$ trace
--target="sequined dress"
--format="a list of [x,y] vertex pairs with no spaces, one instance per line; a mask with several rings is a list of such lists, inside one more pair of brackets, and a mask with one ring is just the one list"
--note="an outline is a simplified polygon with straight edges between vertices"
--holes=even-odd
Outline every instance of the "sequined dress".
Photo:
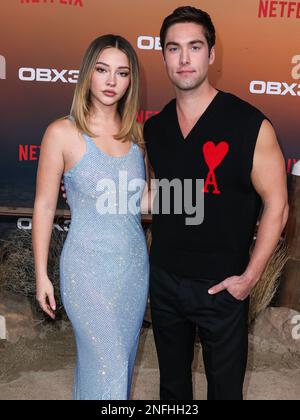
[[[73,327],[77,348],[77,360],[73,396],[74,400],[129,400],[134,365],[148,293],[149,263],[145,237],[141,223],[139,203],[143,188],[134,188],[141,181],[145,181],[145,170],[143,156],[138,146],[132,143],[128,153],[120,157],[113,157],[101,151],[89,136],[83,135],[86,141],[86,152],[80,161],[70,170],[64,174],[64,181],[72,217],[69,231],[60,258],[61,293],[64,306]],[[136,204],[137,211],[124,211],[125,202],[118,201],[119,191],[127,191],[127,184],[131,185],[128,201]],[[106,214],[104,209],[110,209]],[[128,184],[124,183],[127,177]]]

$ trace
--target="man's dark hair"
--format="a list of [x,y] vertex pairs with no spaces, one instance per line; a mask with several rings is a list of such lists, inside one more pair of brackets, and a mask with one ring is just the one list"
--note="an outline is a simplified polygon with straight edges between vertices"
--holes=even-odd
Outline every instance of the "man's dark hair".
[[216,37],[215,28],[211,19],[208,13],[199,9],[190,6],[178,7],[171,15],[166,17],[162,25],[160,33],[160,42],[164,53],[165,43],[166,37],[168,29],[175,24],[180,23],[192,22],[202,26],[204,29],[205,36],[208,44],[209,50],[209,54],[216,41]]

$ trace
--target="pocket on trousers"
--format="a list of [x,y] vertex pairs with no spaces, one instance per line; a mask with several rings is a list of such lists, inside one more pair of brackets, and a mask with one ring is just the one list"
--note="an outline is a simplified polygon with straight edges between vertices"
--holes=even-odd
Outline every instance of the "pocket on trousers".
[[244,302],[245,301],[240,300],[236,298],[226,289],[225,289],[223,293],[226,298],[227,299],[234,303],[240,304]]

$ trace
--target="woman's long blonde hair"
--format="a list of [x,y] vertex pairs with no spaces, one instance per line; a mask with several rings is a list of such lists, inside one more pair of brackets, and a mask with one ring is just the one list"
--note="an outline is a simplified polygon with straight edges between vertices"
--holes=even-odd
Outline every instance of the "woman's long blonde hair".
[[82,63],[77,84],[74,95],[71,110],[71,115],[74,119],[78,130],[94,138],[95,134],[91,132],[88,126],[88,117],[90,113],[91,101],[90,86],[92,77],[99,55],[104,49],[111,48],[116,48],[123,52],[128,57],[130,69],[130,85],[125,94],[118,104],[118,110],[121,117],[121,127],[119,133],[114,136],[116,140],[126,140],[130,139],[141,147],[144,147],[144,144],[141,126],[137,123],[137,113],[139,109],[140,91],[140,73],[138,59],[135,50],[127,40],[121,36],[109,34],[99,37],[92,42],[85,54]]

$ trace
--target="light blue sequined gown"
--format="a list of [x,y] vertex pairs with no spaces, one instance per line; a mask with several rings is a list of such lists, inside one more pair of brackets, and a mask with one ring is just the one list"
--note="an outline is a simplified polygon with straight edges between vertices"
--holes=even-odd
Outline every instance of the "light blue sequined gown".
[[[78,400],[124,400],[129,399],[134,364],[137,351],[140,331],[147,301],[149,269],[148,256],[145,237],[141,224],[140,210],[123,214],[99,214],[99,196],[107,191],[98,184],[106,179],[115,183],[117,189],[126,187],[123,181],[119,184],[119,174],[127,175],[129,184],[136,179],[145,180],[145,168],[142,154],[138,146],[132,143],[130,151],[121,157],[111,157],[100,150],[89,136],[85,135],[87,149],[85,155],[73,168],[64,174],[64,181],[72,217],[70,229],[64,245],[60,260],[61,293],[64,306],[73,327],[77,346],[77,360],[73,399]],[[142,191],[132,188],[128,201],[134,195],[141,197]],[[110,202],[110,206],[118,210],[119,203]]]

